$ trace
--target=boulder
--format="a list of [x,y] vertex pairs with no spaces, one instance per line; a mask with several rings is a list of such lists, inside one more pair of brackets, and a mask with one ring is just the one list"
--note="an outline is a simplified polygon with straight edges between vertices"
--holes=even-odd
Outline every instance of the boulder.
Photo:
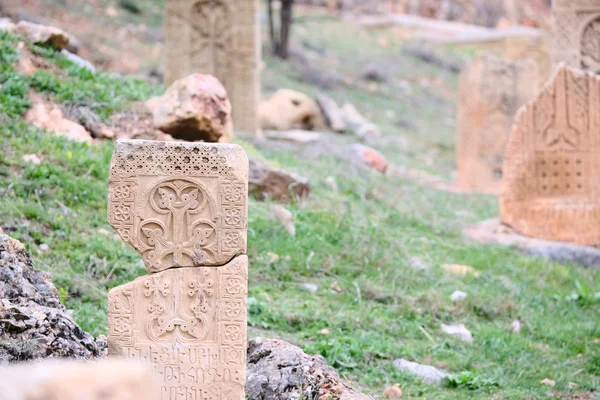
[[340,133],[346,131],[346,125],[344,121],[344,118],[340,109],[336,102],[330,97],[326,95],[322,94],[316,97],[316,101],[323,115],[324,120],[328,128],[335,132]]
[[417,377],[421,379],[424,383],[431,384],[441,384],[444,378],[448,376],[449,374],[432,366],[428,365],[421,364],[403,359],[398,359],[393,362],[394,367],[401,371],[408,373]]
[[359,144],[354,144],[351,148],[352,157],[356,162],[373,168],[382,174],[385,174],[388,168],[389,164],[386,158],[379,152],[370,147]]
[[346,103],[341,109],[343,119],[348,129],[362,140],[368,140],[381,135],[377,127],[362,116],[352,104]]
[[248,346],[247,380],[246,385],[246,397],[251,400],[296,400],[303,399],[326,400],[368,400],[372,398],[357,392],[350,388],[332,367],[328,366],[322,357],[309,355],[304,352],[298,347],[277,339],[256,338],[249,341]]
[[287,89],[280,89],[272,95],[270,99],[260,102],[258,108],[258,115],[262,129],[287,130],[297,129],[312,130],[323,126],[320,110],[316,102],[311,98],[303,93]]
[[268,198],[279,201],[288,201],[295,197],[303,198],[309,195],[310,189],[310,184],[308,180],[298,176],[272,167],[256,159],[250,158],[249,163],[249,192],[255,195],[260,201]]
[[147,103],[152,110],[154,123],[156,128],[178,139],[190,141],[198,141],[228,143],[232,142],[233,126],[231,117],[232,109],[226,90],[220,82],[212,76],[196,73],[174,82],[159,99],[155,99]]
[[61,303],[57,291],[48,274],[34,269],[34,264],[22,243],[0,232],[0,361],[23,361],[47,357],[87,359],[106,355],[106,338],[95,339],[78,326]]
[[110,359],[98,361],[87,362],[68,360],[45,360],[41,362],[29,363],[0,367],[0,399],[5,400],[38,400],[61,399],[113,400],[136,400],[140,399],[151,400],[158,400],[157,391],[153,386],[151,370],[146,366],[136,362],[124,359]]
[[96,69],[92,63],[75,54],[71,52],[64,48],[61,52],[62,55],[66,57],[66,58],[80,67],[88,70],[92,73],[96,73]]
[[52,47],[59,51],[60,51],[67,46],[70,40],[69,34],[58,28],[51,26],[37,24],[25,21],[19,21],[15,27],[15,33],[22,35],[31,43],[39,44]]

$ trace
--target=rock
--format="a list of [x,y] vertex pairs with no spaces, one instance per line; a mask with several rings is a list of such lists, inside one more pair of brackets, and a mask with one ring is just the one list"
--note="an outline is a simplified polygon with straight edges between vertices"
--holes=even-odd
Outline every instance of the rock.
[[324,121],[328,128],[335,132],[340,133],[346,131],[346,125],[341,111],[335,100],[324,94],[320,94],[320,95],[316,97],[316,101],[320,109],[323,116]]
[[387,82],[388,78],[387,72],[383,70],[382,66],[376,63],[369,63],[364,69],[361,74],[361,77],[365,80],[382,83]]
[[419,378],[425,383],[430,384],[441,384],[443,379],[449,375],[449,374],[441,370],[429,365],[425,365],[403,359],[398,359],[393,362],[394,367],[404,372],[414,375]]
[[514,334],[519,334],[521,330],[522,324],[519,320],[514,320],[511,325],[511,329]]
[[280,205],[273,205],[271,209],[273,213],[277,220],[281,223],[291,236],[295,236],[295,227],[293,221],[293,214],[287,209]]
[[441,269],[452,274],[460,276],[473,275],[471,276],[477,277],[481,274],[471,266],[455,264],[442,264]]
[[16,27],[14,23],[8,18],[0,18],[0,31],[7,31],[5,32],[13,33]]
[[69,35],[69,42],[65,48],[64,50],[66,50],[71,53],[77,55],[83,46],[83,44],[78,39],[71,35]]
[[420,271],[425,271],[431,269],[431,267],[424,262],[421,258],[414,256],[409,259],[408,264],[412,269]]
[[540,383],[544,385],[551,386],[549,387],[554,387],[556,384],[557,383],[553,380],[546,378],[540,381]]
[[396,384],[396,385],[389,387],[385,389],[383,395],[384,399],[397,399],[402,398],[403,394],[402,390],[400,389],[399,384]]
[[30,163],[34,165],[39,165],[41,162],[40,158],[35,154],[27,154],[23,155],[23,161],[27,163]]
[[365,146],[361,144],[355,144],[351,146],[352,158],[355,162],[365,165],[375,169],[382,174],[385,174],[387,170],[389,165],[387,159],[380,153],[372,148]]
[[310,193],[310,184],[308,180],[298,176],[272,167],[251,157],[249,163],[249,192],[253,194],[260,200],[268,198],[279,201],[288,201],[295,197],[304,198]]
[[341,286],[337,281],[335,281],[330,285],[330,289],[337,293],[342,293],[344,290]]
[[75,141],[92,143],[92,138],[88,131],[81,125],[66,118],[61,108],[47,100],[38,94],[32,93],[30,96],[32,104],[31,108],[27,111],[24,117],[26,121],[38,128],[63,136]]
[[213,76],[196,73],[174,82],[158,100],[149,103],[154,107],[153,112],[154,125],[158,129],[171,135],[175,138],[190,141],[197,141],[230,143],[233,135],[233,128],[231,116],[232,108],[225,89],[221,83]]
[[0,391],[2,400],[37,400],[60,399],[117,400],[156,399],[151,372],[147,366],[140,363],[124,359],[113,359],[90,362],[58,360],[53,360],[0,367]]
[[246,392],[246,397],[251,400],[292,400],[307,399],[324,400],[329,399],[352,400],[369,400],[370,397],[352,390],[339,376],[335,370],[327,365],[322,357],[309,355],[305,353],[298,347],[277,339],[256,338],[249,341],[248,346],[248,354]]
[[60,51],[68,45],[70,38],[69,34],[60,29],[55,27],[37,24],[25,21],[19,21],[15,27],[15,33],[22,35],[31,43],[39,44],[52,47],[59,51]]
[[466,328],[464,324],[448,325],[442,323],[441,326],[442,331],[463,341],[469,343],[473,342],[473,337],[470,331]]
[[23,361],[47,357],[87,359],[106,355],[106,341],[104,337],[96,340],[77,325],[59,300],[59,295],[48,274],[34,269],[33,263],[23,244],[5,234],[0,235],[0,362]]
[[258,106],[258,115],[262,129],[269,130],[279,130],[283,131],[295,129],[311,130],[324,126],[319,108],[315,101],[303,93],[287,89],[280,89],[272,95],[270,99],[260,102]]
[[321,133],[310,131],[297,129],[297,130],[282,131],[266,130],[262,132],[267,139],[287,141],[299,144],[304,144],[317,142],[321,141],[322,137]]
[[278,262],[280,260],[280,256],[278,254],[271,252],[267,252],[267,257],[269,258],[269,262],[270,264],[274,264]]
[[96,69],[92,63],[75,54],[71,52],[64,48],[61,52],[62,55],[66,57],[66,58],[80,67],[88,70],[93,73],[95,73]]
[[49,251],[50,249],[49,245],[44,243],[45,244],[40,244],[39,247],[40,252],[44,253]]
[[467,296],[467,293],[457,290],[455,292],[454,291],[450,297],[450,300],[454,302],[459,302],[465,300]]
[[315,284],[309,283],[304,283],[300,285],[306,290],[312,293],[316,293],[318,290],[319,286]]
[[341,109],[342,116],[347,128],[362,140],[368,140],[381,135],[377,127],[364,118],[352,104],[346,103]]

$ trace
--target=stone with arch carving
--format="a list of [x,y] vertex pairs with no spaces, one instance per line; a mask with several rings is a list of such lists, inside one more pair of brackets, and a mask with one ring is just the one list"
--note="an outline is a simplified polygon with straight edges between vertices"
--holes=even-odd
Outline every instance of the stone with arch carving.
[[596,184],[600,178],[600,140],[598,136],[600,129],[600,78],[593,74],[560,64],[549,82],[534,99],[519,110],[505,153],[503,186],[500,201],[500,213],[502,222],[531,237],[558,241],[573,242],[584,245],[600,245],[600,187]]
[[194,73],[208,74],[214,76],[225,86],[232,104],[232,117],[235,130],[252,134],[258,133],[257,106],[259,99],[259,74],[260,48],[258,16],[258,0],[167,0],[165,20],[166,42],[166,71],[165,80],[167,85]]
[[141,277],[132,282],[112,289],[108,295],[109,318],[108,344],[110,356],[118,356],[149,363],[152,367],[155,384],[159,391],[156,397],[164,400],[199,399],[243,400],[246,375],[246,353],[247,341],[246,326],[248,257],[242,254],[222,267],[210,267],[176,268]]
[[554,0],[552,5],[553,23],[553,45],[552,56],[554,65],[564,62],[570,66],[590,71],[596,73],[600,72],[600,0]]
[[238,145],[164,142],[133,140],[119,140],[116,144],[111,164],[109,183],[108,221],[119,234],[141,254],[148,272],[153,273],[172,268],[199,266],[223,265],[246,250],[248,161],[244,151]]
[[501,188],[504,151],[517,110],[534,96],[539,86],[539,76],[537,66],[532,60],[516,62],[507,61],[488,54],[484,54],[477,57],[469,68],[462,73],[459,82],[458,129],[457,160],[457,183],[459,190],[499,194]]

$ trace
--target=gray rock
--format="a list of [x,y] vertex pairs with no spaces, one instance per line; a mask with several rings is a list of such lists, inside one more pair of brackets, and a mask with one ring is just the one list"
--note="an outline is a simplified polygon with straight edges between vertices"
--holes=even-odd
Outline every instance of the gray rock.
[[267,198],[280,201],[288,201],[295,197],[303,198],[309,195],[310,189],[310,184],[308,180],[282,170],[276,169],[256,159],[250,158],[249,163],[249,192],[254,194],[259,200],[263,200]]
[[298,347],[277,339],[256,338],[249,341],[248,346],[246,397],[252,400],[289,400],[312,399],[351,400],[370,400],[370,397],[352,390],[339,376],[335,370],[327,365],[322,357],[309,355],[305,353]]
[[66,49],[61,50],[61,54],[71,61],[79,66],[79,67],[84,68],[88,70],[93,73],[95,73],[96,69],[94,65],[90,62],[75,54],[71,52]]
[[106,355],[106,340],[102,337],[96,340],[77,325],[60,301],[58,292],[47,273],[35,270],[33,263],[23,244],[7,235],[0,234],[0,361],[14,362],[51,357],[64,357],[82,359],[88,359]]
[[426,365],[421,364],[403,359],[398,359],[393,362],[394,367],[402,371],[416,376],[421,379],[424,383],[431,384],[440,384],[445,377],[449,375],[449,374],[432,366]]
[[300,285],[306,290],[312,293],[314,293],[318,291],[319,286],[315,284],[309,283],[304,283]]

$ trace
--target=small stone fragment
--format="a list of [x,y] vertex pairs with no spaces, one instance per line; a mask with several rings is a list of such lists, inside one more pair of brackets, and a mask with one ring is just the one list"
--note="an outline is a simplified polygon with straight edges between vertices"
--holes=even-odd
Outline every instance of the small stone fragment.
[[446,333],[457,338],[462,341],[470,343],[473,342],[473,337],[470,331],[466,328],[464,324],[448,325],[441,323],[441,329]]
[[348,129],[354,133],[358,137],[363,140],[368,140],[372,138],[380,136],[380,132],[376,126],[364,118],[352,104],[346,103],[341,109],[344,121]]
[[384,399],[398,399],[402,398],[403,394],[399,384],[395,384],[394,386],[389,387],[385,389],[383,395]]
[[567,387],[571,389],[575,389],[579,387],[580,386],[576,383],[572,382],[568,382],[567,385]]
[[331,97],[321,94],[316,97],[316,101],[322,113],[325,122],[328,127],[334,132],[341,133],[346,130],[346,125],[344,121],[343,115],[337,103]]
[[450,374],[429,365],[425,365],[403,359],[398,359],[393,362],[394,367],[401,371],[403,371],[416,376],[421,379],[424,383],[431,384],[441,384],[443,379]]
[[327,335],[331,332],[329,330],[325,328],[326,329],[322,329],[319,333],[323,335]]
[[445,271],[455,275],[462,276],[471,275],[477,277],[481,274],[476,270],[470,266],[455,264],[441,264],[441,268]]
[[303,283],[301,286],[306,290],[312,293],[314,293],[318,291],[318,285],[310,283]]
[[31,43],[45,45],[53,47],[59,51],[66,47],[69,42],[69,35],[61,29],[55,27],[37,24],[25,21],[19,21],[15,27],[15,32],[23,36]]
[[389,164],[386,158],[379,152],[370,147],[359,144],[355,144],[351,146],[352,155],[353,159],[360,163],[368,166],[375,169],[382,174],[385,174],[388,168]]
[[295,227],[293,223],[293,214],[287,209],[280,205],[273,205],[271,209],[273,213],[276,218],[284,227],[291,236],[295,236]]
[[425,263],[421,258],[415,256],[410,258],[408,262],[408,266],[415,270],[421,271],[425,271],[430,269],[430,266]]
[[549,387],[554,387],[556,384],[557,383],[553,380],[546,378],[540,381],[540,383],[544,385],[551,386]]
[[329,286],[331,287],[329,288],[338,293],[342,293],[343,291],[343,289],[340,284],[336,281],[335,281]]
[[274,140],[285,141],[294,143],[299,144],[305,144],[318,142],[322,140],[322,134],[318,132],[304,130],[298,129],[293,130],[282,131],[268,130],[264,130],[263,135],[268,139]]
[[94,66],[90,61],[86,60],[79,56],[71,52],[64,48],[61,52],[62,55],[66,57],[66,58],[80,67],[86,69],[92,73],[96,73],[96,69]]
[[450,299],[451,301],[455,302],[459,302],[465,300],[467,296],[467,293],[457,290],[451,294]]
[[39,165],[41,162],[40,158],[35,154],[27,154],[23,155],[23,161],[27,163],[30,163],[34,165]]
[[44,243],[45,244],[40,244],[39,247],[40,252],[45,253],[49,251],[50,249],[49,245]]
[[154,125],[158,129],[173,136],[174,138],[189,141],[197,141],[230,143],[233,135],[233,126],[231,118],[232,108],[226,91],[222,84],[213,76],[196,73],[174,82],[159,99],[153,103],[158,105],[153,110]]
[[519,320],[514,320],[511,325],[511,329],[514,334],[519,334],[521,329],[522,324],[521,323]]
[[277,254],[272,252],[268,252],[267,255],[267,256],[269,259],[270,264],[272,264],[276,263],[280,260],[280,256]]

